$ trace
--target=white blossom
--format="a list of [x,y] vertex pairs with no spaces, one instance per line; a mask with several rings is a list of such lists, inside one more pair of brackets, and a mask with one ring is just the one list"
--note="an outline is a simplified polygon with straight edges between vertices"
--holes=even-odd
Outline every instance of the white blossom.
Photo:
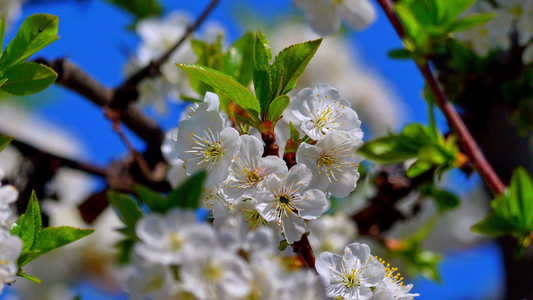
[[176,149],[179,154],[179,158],[184,161],[184,166],[188,175],[191,175],[199,171],[205,170],[209,173],[205,184],[208,186],[217,184],[223,182],[228,176],[228,172],[232,162],[240,146],[240,138],[239,134],[235,129],[230,127],[224,128],[224,121],[221,115],[215,111],[203,111],[197,111],[192,119],[181,121],[179,125],[179,133],[176,142]]
[[148,296],[152,299],[168,299],[168,297],[174,293],[177,287],[173,279],[170,268],[167,266],[160,263],[146,261],[134,256],[135,267],[134,270],[126,282],[126,289],[130,295],[130,299],[135,300],[147,299]]
[[12,235],[8,231],[4,229],[0,229],[0,295],[2,290],[6,283],[10,283],[14,281],[16,277],[18,271],[18,267],[16,263],[22,252],[23,243],[20,237]]
[[[9,185],[2,185],[0,181],[0,226],[6,227],[10,224],[7,223],[9,218],[12,214],[11,204],[15,202],[18,198],[19,193],[13,186]],[[0,174],[0,180],[3,176],[3,174]]]
[[305,165],[312,171],[313,177],[310,187],[330,192],[333,197],[342,198],[346,197],[355,189],[359,176],[358,169],[358,165],[364,158],[355,154],[355,150],[362,145],[362,139],[347,137],[337,132],[331,131],[314,145],[303,143],[299,146],[297,153],[297,162]]
[[264,151],[263,144],[260,140],[253,136],[242,135],[240,149],[230,170],[229,176],[223,184],[224,193],[231,199],[250,198],[254,195],[256,189],[265,179],[268,175],[273,174],[280,176],[287,173],[287,167],[285,162],[278,157],[272,156],[262,157]]
[[214,235],[212,227],[204,223],[196,223],[196,217],[193,211],[181,211],[176,209],[171,211],[164,216],[158,214],[152,213],[139,220],[136,226],[136,233],[140,241],[134,245],[134,252],[145,260],[167,264],[178,264],[182,262],[187,251],[192,247],[192,243],[209,245],[214,239]]
[[250,286],[252,275],[249,266],[244,259],[231,252],[227,251],[216,245],[206,245],[202,247],[195,246],[195,251],[190,251],[179,270],[180,278],[183,283],[183,288],[188,291],[201,300],[232,299],[244,297],[250,292]]
[[343,247],[355,239],[357,231],[357,225],[349,216],[344,213],[339,211],[332,215],[326,214],[315,220],[308,221],[310,234],[308,237],[310,243],[315,253],[327,252],[337,253],[343,250]]
[[348,26],[355,30],[360,30],[365,28],[374,22],[376,18],[376,11],[372,4],[367,0],[294,0],[294,4],[305,11],[307,20],[314,31],[321,35],[328,35],[339,31],[341,26],[341,19],[344,19]]
[[364,300],[369,299],[373,296],[371,287],[374,287],[384,279],[385,273],[384,267],[375,257],[370,255],[370,248],[365,244],[354,243],[346,246],[343,256],[328,252],[324,252],[319,255],[316,261],[316,268],[322,281],[326,286],[327,296],[332,297],[340,296],[344,299],[351,299]]
[[302,121],[301,128],[309,137],[315,140],[320,140],[330,131],[337,131],[342,134],[348,133],[355,138],[362,137],[362,132],[360,128],[361,123],[358,118],[357,113],[351,108],[351,104],[345,99],[341,98],[337,90],[326,84],[318,84],[314,89],[306,88],[297,93],[296,97],[292,102],[292,111],[295,116]]
[[321,216],[327,204],[326,198],[323,192],[317,189],[306,190],[313,176],[304,164],[295,164],[287,174],[280,177],[276,175],[269,175],[265,181],[263,189],[257,193],[256,198],[257,203],[256,207],[263,218],[269,222],[277,222],[289,243],[293,243],[300,240],[302,235],[305,231],[304,219],[311,220]]
[[380,263],[382,263],[385,267],[385,275],[383,280],[376,287],[374,291],[374,295],[370,300],[411,300],[415,297],[420,295],[417,293],[412,294],[408,292],[413,288],[413,284],[404,285],[400,273],[395,273],[398,269],[390,266],[390,264],[386,264],[382,259],[379,259]]

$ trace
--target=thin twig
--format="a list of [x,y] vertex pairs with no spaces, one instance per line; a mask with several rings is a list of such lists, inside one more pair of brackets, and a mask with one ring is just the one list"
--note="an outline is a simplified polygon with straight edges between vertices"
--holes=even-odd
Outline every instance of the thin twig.
[[144,79],[149,77],[158,76],[160,73],[160,66],[169,59],[173,52],[177,50],[186,40],[206,19],[218,3],[221,0],[212,0],[210,4],[205,9],[199,18],[191,25],[187,29],[180,39],[167,51],[159,58],[151,62],[131,76],[115,89],[115,96],[111,105],[111,108],[116,108],[121,109],[129,104],[129,102],[134,101],[138,98],[137,85]]
[[[505,186],[490,164],[486,159],[480,148],[468,129],[457,111],[441,90],[434,76],[426,59],[423,63],[417,61],[417,65],[429,86],[436,99],[436,102],[446,118],[451,128],[458,136],[462,147],[482,179],[492,192],[495,195],[503,193],[505,189]],[[395,29],[400,38],[404,39],[406,36],[400,21],[394,10],[392,3],[388,0],[377,0]]]

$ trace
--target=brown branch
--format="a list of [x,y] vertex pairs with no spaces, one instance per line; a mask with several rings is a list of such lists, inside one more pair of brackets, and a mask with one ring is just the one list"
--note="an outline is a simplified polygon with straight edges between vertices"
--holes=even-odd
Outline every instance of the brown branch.
[[[46,152],[28,144],[18,140],[14,139],[10,144],[17,148],[25,157],[32,157],[39,160],[51,162],[49,163],[55,165],[58,167],[66,167],[77,170],[82,171],[89,174],[101,177],[106,177],[106,169],[86,163],[77,161],[59,156]],[[4,135],[2,132],[0,135]]]
[[147,65],[131,76],[119,86],[115,90],[115,96],[110,106],[112,109],[122,109],[128,106],[130,102],[137,100],[138,96],[137,86],[144,78],[159,76],[160,74],[160,66],[169,59],[173,52],[177,50],[186,40],[206,19],[218,3],[221,0],[212,0],[210,4],[205,9],[201,15],[196,21],[196,22],[189,26],[186,31],[176,44],[156,60],[152,61]]
[[[429,86],[436,99],[436,103],[443,113],[447,120],[451,129],[458,135],[460,144],[474,166],[480,176],[492,192],[495,195],[503,193],[505,189],[505,186],[490,164],[486,159],[480,148],[468,129],[457,111],[441,90],[434,76],[426,59],[422,62],[416,61],[417,65]],[[379,3],[401,39],[403,40],[406,36],[400,21],[394,10],[392,3],[388,0],[378,0]]]
[[304,233],[301,238],[302,239],[298,241],[292,244],[292,245],[294,252],[299,254],[302,259],[306,263],[307,267],[316,271],[315,264],[315,258],[310,244],[306,234]]

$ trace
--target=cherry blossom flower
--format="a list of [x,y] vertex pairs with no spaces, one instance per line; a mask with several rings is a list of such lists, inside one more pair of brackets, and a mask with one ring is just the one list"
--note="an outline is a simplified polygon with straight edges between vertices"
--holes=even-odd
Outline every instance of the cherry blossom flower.
[[315,253],[320,253],[326,251],[336,253],[342,251],[345,245],[349,243],[355,239],[357,231],[357,225],[349,216],[342,212],[337,212],[333,215],[326,214],[315,220],[308,221],[310,234],[308,237],[310,243]]
[[184,166],[188,175],[191,175],[205,169],[209,173],[205,183],[207,186],[217,184],[222,182],[228,177],[229,169],[240,146],[240,138],[239,133],[232,127],[224,128],[224,121],[221,115],[215,111],[203,111],[198,111],[190,120],[180,121],[179,132],[176,142],[176,149],[179,154],[179,158],[184,161]]
[[362,140],[355,138],[349,138],[337,132],[333,131],[327,134],[323,139],[318,141],[315,146],[305,143],[301,144],[297,153],[297,162],[305,165],[312,171],[313,179],[309,187],[318,189],[330,192],[332,196],[339,198],[347,197],[356,187],[359,176],[358,169],[358,165],[364,158],[355,154],[355,150],[362,145]]
[[385,275],[383,281],[379,283],[374,291],[374,295],[370,300],[411,300],[415,297],[420,295],[417,293],[413,294],[409,293],[413,286],[412,284],[404,285],[400,276],[402,274],[398,273],[394,274],[397,270],[397,268],[390,267],[390,264],[386,264],[386,262],[381,259],[377,259],[385,266]]
[[4,229],[0,229],[0,295],[2,290],[6,283],[10,283],[15,281],[16,275],[18,271],[18,267],[16,263],[22,252],[23,243],[20,237],[11,235],[8,231]]
[[341,98],[337,90],[326,84],[318,84],[314,89],[306,88],[297,93],[296,97],[292,102],[292,112],[298,119],[302,121],[301,128],[309,137],[315,140],[321,140],[330,131],[337,131],[342,134],[348,133],[355,138],[359,137],[362,138],[362,132],[360,128],[361,123],[358,118],[357,113],[351,108],[351,104],[346,100]]
[[316,268],[322,281],[326,286],[327,297],[334,297],[339,296],[345,299],[352,299],[363,300],[370,299],[373,295],[371,287],[374,287],[384,279],[385,273],[385,269],[378,259],[370,255],[370,248],[365,244],[354,243],[346,246],[343,256],[328,252],[324,252],[319,255],[316,261]]
[[223,185],[224,192],[230,199],[251,198],[255,192],[259,184],[264,181],[267,175],[274,174],[280,176],[287,172],[287,167],[284,161],[278,157],[272,156],[262,157],[264,149],[263,144],[260,140],[253,136],[243,135],[241,138],[241,144],[239,152],[230,170],[230,174]]
[[277,222],[289,243],[293,243],[300,240],[302,235],[305,231],[304,219],[311,220],[321,216],[327,204],[326,198],[323,192],[317,189],[306,189],[312,178],[311,172],[304,164],[297,164],[290,169],[287,175],[280,177],[276,175],[269,175],[265,181],[264,187],[256,196],[257,203],[256,208],[263,218],[269,222]]
[[365,28],[374,22],[376,18],[376,11],[372,4],[367,0],[294,0],[294,4],[305,11],[307,20],[314,31],[321,35],[327,35],[340,31],[341,19],[345,20],[348,26],[355,30],[360,30]]

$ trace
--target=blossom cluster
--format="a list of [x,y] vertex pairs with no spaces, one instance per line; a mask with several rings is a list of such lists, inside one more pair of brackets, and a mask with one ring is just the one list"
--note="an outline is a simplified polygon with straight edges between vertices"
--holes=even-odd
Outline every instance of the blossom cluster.
[[[18,191],[11,185],[2,185],[0,184],[0,295],[6,283],[10,283],[14,281],[17,273],[18,273],[18,267],[16,263],[22,252],[22,248],[23,244],[21,238],[10,234],[10,220],[12,216],[12,211],[10,205],[18,199]],[[0,174],[0,179],[4,175]]]
[[516,32],[518,45],[525,48],[521,57],[525,65],[533,62],[533,0],[497,0],[495,1],[482,1],[477,5],[473,6],[472,13],[483,12],[495,12],[497,16],[485,24],[475,27],[459,34],[458,38],[472,45],[474,51],[481,56],[486,56],[490,50],[495,49],[506,51],[512,46],[513,36]]
[[[287,262],[302,262],[285,252],[276,251],[276,245],[297,243],[311,229],[310,241],[319,250],[338,251],[353,239],[355,229],[346,231],[343,226],[355,227],[347,221],[333,222],[330,216],[323,217],[324,223],[317,222],[329,206],[329,197],[344,198],[355,189],[359,177],[358,165],[363,159],[355,153],[362,144],[363,133],[360,120],[348,101],[340,96],[337,90],[326,84],[320,84],[312,88],[306,88],[294,95],[289,111],[299,122],[299,128],[304,135],[295,153],[296,163],[291,166],[277,155],[265,155],[265,145],[257,136],[237,131],[232,125],[231,119],[220,110],[220,101],[216,94],[207,92],[203,102],[196,103],[187,109],[178,127],[168,132],[162,150],[166,158],[173,167],[169,180],[176,185],[187,177],[202,171],[207,172],[201,197],[213,220],[213,226],[196,221],[192,212],[172,211],[165,216],[152,214],[140,220],[135,230],[140,240],[134,247],[136,271],[129,282],[129,292],[140,297],[166,298],[170,295],[188,295],[198,299],[286,299],[322,299],[339,296],[349,299],[375,299],[412,298],[408,288],[403,288],[399,279],[389,280],[385,266],[369,253],[368,246],[363,245],[354,256],[361,255],[362,260],[352,259],[353,266],[345,281],[339,281],[345,288],[331,287],[337,275],[347,270],[324,270],[322,259],[332,263],[338,257],[325,251],[317,259],[318,277],[308,272],[287,272]],[[316,241],[323,234],[318,226],[329,227],[332,238]],[[347,268],[347,264],[340,261],[332,265]],[[366,280],[366,275],[373,275],[371,280]],[[373,271],[363,271],[368,267]]]

